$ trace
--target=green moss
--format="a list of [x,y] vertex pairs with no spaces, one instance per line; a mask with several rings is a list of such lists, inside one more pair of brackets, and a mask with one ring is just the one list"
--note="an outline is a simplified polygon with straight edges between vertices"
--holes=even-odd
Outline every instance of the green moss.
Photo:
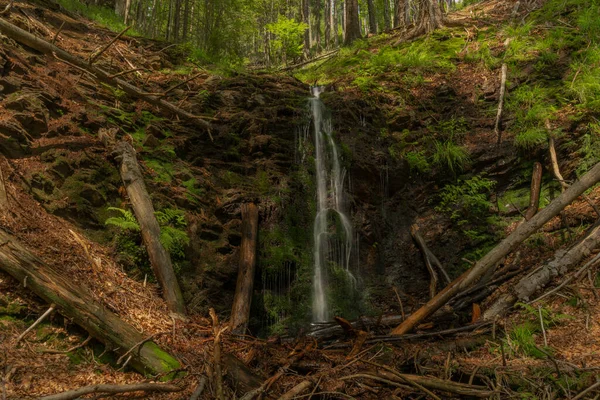
[[155,366],[155,370],[149,372],[153,374],[162,374],[160,380],[163,381],[168,381],[185,376],[187,372],[183,371],[177,371],[182,367],[178,360],[163,350],[153,342],[148,342],[144,344],[144,350],[150,351],[154,357],[160,360],[160,366]]

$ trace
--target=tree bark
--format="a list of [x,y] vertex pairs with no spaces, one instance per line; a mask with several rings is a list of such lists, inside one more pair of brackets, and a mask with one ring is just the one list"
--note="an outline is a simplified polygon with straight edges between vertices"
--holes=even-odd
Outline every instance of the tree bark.
[[407,9],[407,0],[394,0],[394,10],[393,27],[395,28],[400,27],[405,25],[405,17]]
[[160,229],[150,197],[146,189],[143,176],[137,161],[135,151],[129,142],[120,141],[115,147],[112,153],[118,163],[121,176],[137,220],[140,226],[143,241],[147,249],[151,265],[154,273],[163,290],[163,296],[170,310],[183,315],[185,314],[185,306],[178,282],[174,273],[170,257],[168,253],[160,241]]
[[505,313],[518,301],[527,301],[540,289],[546,286],[553,278],[563,275],[587,257],[596,249],[600,246],[600,225],[596,225],[591,230],[587,236],[583,239],[567,250],[561,249],[556,252],[554,259],[542,268],[520,280],[517,284],[511,285],[509,291],[501,295],[483,314],[483,318],[490,320]]
[[345,35],[344,44],[347,45],[351,44],[354,40],[361,37],[359,20],[358,7],[358,0],[346,0],[344,4],[345,4]]
[[488,253],[470,269],[456,279],[441,292],[410,316],[390,333],[394,335],[402,335],[413,329],[416,325],[429,316],[445,304],[455,295],[477,281],[490,269],[495,267],[498,262],[532,234],[540,228],[586,190],[600,181],[600,163],[598,163],[592,169],[555,199],[545,208],[528,221],[518,226],[514,232]]
[[392,26],[391,19],[390,0],[384,0],[383,3],[384,24],[384,26],[385,30],[389,30]]
[[49,303],[55,304],[60,313],[69,318],[86,330],[92,336],[121,354],[125,353],[138,344],[138,349],[129,353],[132,357],[129,364],[142,373],[161,374],[168,373],[181,367],[176,359],[161,349],[152,341],[143,342],[144,338],[136,329],[99,303],[87,287],[77,285],[68,279],[66,274],[46,264],[24,247],[12,236],[0,229],[0,268],[20,282],[26,281],[27,288]]
[[373,35],[377,33],[376,12],[374,2],[373,0],[368,0],[367,3],[368,7],[369,25],[369,33]]
[[494,131],[497,137],[497,144],[499,145],[501,142],[501,135],[500,124],[503,108],[507,75],[507,64],[503,62],[501,69],[501,79],[500,88],[499,101],[497,110],[497,114],[494,127]]
[[20,43],[48,55],[53,55],[58,59],[79,68],[87,71],[100,81],[121,89],[130,96],[143,100],[164,110],[175,114],[200,126],[205,129],[210,129],[210,124],[194,115],[185,111],[171,103],[161,99],[160,96],[144,93],[129,83],[121,79],[111,77],[111,74],[95,66],[91,65],[86,61],[63,50],[42,39],[41,39],[14,25],[1,18],[0,19],[0,32]]
[[240,249],[240,256],[239,269],[234,300],[233,302],[231,318],[231,329],[233,333],[244,334],[247,328],[253,291],[254,280],[256,261],[256,255],[258,224],[258,209],[254,203],[242,205],[242,237]]
[[529,205],[525,214],[525,220],[528,221],[537,213],[539,206],[540,195],[542,179],[542,166],[540,162],[535,162],[533,169]]

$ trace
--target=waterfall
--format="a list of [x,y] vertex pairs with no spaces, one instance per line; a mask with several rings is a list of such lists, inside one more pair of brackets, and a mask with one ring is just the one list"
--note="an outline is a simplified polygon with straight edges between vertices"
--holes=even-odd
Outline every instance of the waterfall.
[[338,149],[332,137],[332,130],[331,119],[325,116],[325,107],[319,97],[324,88],[319,87],[312,87],[311,91],[313,96],[310,101],[314,131],[317,200],[313,233],[314,239],[313,309],[313,322],[321,322],[329,320],[329,312],[326,293],[326,272],[329,264],[333,263],[339,267],[343,268],[348,278],[354,285],[355,279],[349,269],[353,241],[352,226],[349,216],[344,212],[343,188],[345,177],[345,171],[340,164]]

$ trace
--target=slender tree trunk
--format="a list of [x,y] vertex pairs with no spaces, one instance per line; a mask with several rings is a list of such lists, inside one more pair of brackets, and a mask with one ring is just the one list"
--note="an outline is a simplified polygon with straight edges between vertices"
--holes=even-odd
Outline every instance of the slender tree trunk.
[[304,33],[304,54],[305,58],[309,58],[310,49],[311,45],[311,41],[310,18],[310,0],[302,0],[302,20],[306,25],[307,27]]
[[354,40],[361,37],[359,20],[358,7],[358,0],[346,0],[345,3],[346,8],[345,13],[345,35],[344,44],[347,45],[351,44]]
[[93,337],[122,354],[131,350],[130,354],[131,358],[129,365],[142,373],[161,374],[180,368],[180,363],[150,340],[144,341],[145,337],[131,325],[121,319],[102,304],[97,301],[91,291],[86,287],[75,284],[64,271],[58,271],[52,266],[46,264],[19,243],[17,239],[0,229],[0,261],[0,269],[12,276],[19,282],[26,282],[26,287],[38,296],[51,304],[55,304],[60,313],[72,320],[88,332]]
[[461,291],[467,288],[478,280],[490,269],[495,267],[500,260],[512,251],[533,233],[543,226],[549,220],[560,213],[564,208],[589,188],[600,181],[600,162],[587,173],[555,199],[550,204],[528,221],[520,225],[505,239],[488,253],[470,269],[456,279],[442,291],[411,315],[401,324],[392,331],[392,335],[401,335],[410,331],[424,319],[431,315]]
[[331,1],[329,0],[325,0],[323,13],[324,15],[324,39],[325,41],[324,46],[327,50],[328,49],[330,48],[331,40],[331,17],[330,19],[331,11]]
[[242,205],[242,238],[240,250],[240,261],[235,295],[233,304],[230,324],[232,332],[242,334],[246,331],[250,314],[250,309],[253,291],[256,260],[257,234],[258,232],[258,208],[252,203],[246,205]]
[[391,18],[390,1],[388,0],[383,0],[383,6],[384,22],[385,30],[387,30],[391,29]]
[[179,285],[174,272],[169,254],[160,241],[160,228],[154,213],[154,208],[145,186],[143,176],[139,167],[133,147],[129,143],[122,141],[115,146],[113,153],[119,165],[121,176],[142,233],[142,238],[148,253],[153,271],[163,290],[163,295],[170,310],[180,314],[185,314],[185,306]]
[[373,0],[368,0],[368,4],[369,24],[369,33],[374,34],[378,33],[377,32],[376,12],[374,2]]
[[331,26],[333,38],[333,43],[335,47],[339,46],[338,22],[338,17],[336,0],[331,0]]
[[127,0],[125,1],[124,16],[124,24],[127,25],[129,21],[128,22],[130,10],[131,4],[131,0]]
[[[323,0],[316,0],[316,5],[315,3],[316,11],[314,14],[315,23],[314,27],[315,37],[316,51],[317,55],[320,52],[321,48],[321,22],[321,1]],[[327,2],[327,0],[324,1]]]
[[185,0],[184,13],[183,25],[182,40],[184,42],[188,41],[187,40],[188,35],[189,31],[190,7],[190,0]]

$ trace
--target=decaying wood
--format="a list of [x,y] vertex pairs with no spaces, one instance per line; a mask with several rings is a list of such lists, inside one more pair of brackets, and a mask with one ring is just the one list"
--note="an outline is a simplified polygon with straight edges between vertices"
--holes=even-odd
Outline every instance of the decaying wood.
[[289,71],[309,64],[325,59],[332,57],[338,53],[340,49],[337,49],[325,54],[320,55],[311,59],[286,67],[280,69],[280,71]]
[[448,302],[456,294],[472,285],[486,273],[490,268],[494,268],[500,260],[512,251],[533,233],[536,231],[589,188],[600,181],[600,162],[589,171],[531,219],[518,226],[509,236],[484,256],[481,260],[455,280],[436,296],[410,316],[390,333],[394,335],[401,335],[410,331],[422,321]]
[[160,240],[160,229],[150,197],[146,189],[143,176],[137,161],[135,150],[129,142],[121,141],[114,148],[112,153],[119,166],[121,176],[141,231],[143,241],[146,247],[153,271],[163,290],[163,296],[170,310],[183,315],[185,314],[185,306],[179,285],[174,272],[170,256]]
[[506,83],[507,73],[507,64],[503,62],[501,69],[501,81],[500,86],[499,101],[497,110],[497,114],[494,127],[494,131],[497,137],[497,144],[499,145],[501,142],[501,134],[500,123],[503,109],[503,105],[505,94]]
[[[3,168],[1,162],[0,164],[0,214],[2,214],[7,212],[9,208],[8,203],[8,198],[7,194],[5,181],[3,175]],[[0,162],[2,159],[2,157],[0,157]]]
[[447,284],[451,282],[450,278],[439,261],[427,246],[419,231],[418,225],[414,224],[410,228],[411,235],[421,251],[425,264],[431,277],[430,286],[430,297],[434,297],[437,285],[438,278],[434,266],[438,269]]
[[303,392],[309,389],[313,386],[312,382],[308,380],[304,380],[283,395],[279,397],[279,400],[290,400],[301,394]]
[[193,393],[189,400],[198,400],[200,396],[203,392],[205,388],[207,380],[206,376],[201,376],[201,377],[197,386],[197,387]]
[[[20,282],[27,282],[26,287],[50,304],[55,304],[58,311],[66,317],[71,319],[95,338],[121,354],[131,348],[142,340],[143,336],[132,326],[107,309],[95,299],[93,295],[87,287],[78,285],[69,280],[66,274],[43,262],[22,245],[13,237],[4,231],[0,229],[0,243],[5,244],[0,247],[0,269],[6,272]],[[180,368],[179,362],[173,357],[164,351],[153,342],[146,342],[131,354],[132,358],[129,365],[142,373],[165,374]]]
[[32,48],[45,54],[51,55],[55,54],[59,60],[64,61],[71,65],[75,66],[88,72],[99,81],[120,89],[132,97],[140,99],[187,120],[189,120],[203,128],[209,130],[211,125],[206,121],[184,110],[173,104],[162,99],[158,96],[146,94],[133,85],[119,78],[111,78],[112,75],[102,69],[90,64],[82,58],[73,55],[65,51],[42,39],[37,37],[1,18],[0,19],[0,32],[9,37],[17,42]]
[[529,205],[526,211],[525,216],[525,220],[528,221],[537,213],[539,206],[540,195],[542,179],[542,166],[540,162],[535,162],[534,164],[531,184]]
[[41,400],[67,400],[76,399],[88,394],[96,393],[109,394],[113,394],[133,392],[143,391],[148,392],[175,392],[183,390],[183,388],[170,384],[146,383],[142,383],[138,384],[118,385],[104,384],[87,386],[74,390],[48,396],[41,397]]
[[214,309],[212,307],[209,312],[213,325],[214,342],[213,355],[213,368],[215,377],[216,395],[217,400],[224,400],[223,385],[223,380],[221,364],[221,348],[220,339],[221,335],[224,330],[220,330],[218,318]]
[[256,255],[258,224],[258,209],[254,203],[241,205],[242,221],[242,225],[241,229],[242,237],[241,242],[239,268],[236,286],[236,290],[232,308],[230,325],[233,333],[242,334],[246,331],[249,319],[251,302],[253,293],[254,279],[256,264]]
[[130,26],[129,26],[124,29],[115,37],[108,43],[98,51],[96,53],[92,54],[89,60],[89,65],[91,65],[106,51],[123,35],[132,27]]
[[223,355],[222,360],[226,370],[226,375],[233,390],[238,393],[247,393],[260,387],[264,380],[264,377],[257,375],[241,361],[232,354],[227,353]]
[[[555,143],[554,138],[550,132],[549,135],[549,151],[551,164],[553,173],[555,177],[559,182],[561,186],[562,191],[566,190],[569,186],[564,179],[560,171],[560,168],[558,164],[557,155],[555,147]],[[547,129],[550,130],[550,124],[548,120],[546,120],[545,123]]]
[[18,337],[15,343],[16,344],[18,344],[25,336],[28,333],[38,325],[49,315],[55,310],[56,307],[53,303],[44,314],[43,314],[30,326]]

